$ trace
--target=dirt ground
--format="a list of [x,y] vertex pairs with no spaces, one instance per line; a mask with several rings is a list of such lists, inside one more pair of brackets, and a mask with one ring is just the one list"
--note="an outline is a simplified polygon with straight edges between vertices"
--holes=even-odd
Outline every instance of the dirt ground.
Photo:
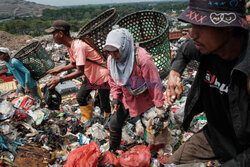
[[44,150],[40,148],[36,147],[26,146],[24,147],[18,147],[22,150],[19,150],[18,154],[14,162],[14,166],[17,167],[47,167],[48,164],[49,154],[46,154]]
[[6,47],[10,49],[11,51],[15,50],[17,51],[21,49],[23,47],[27,45],[26,41],[32,39],[32,37],[28,35],[13,35],[8,33],[4,31],[0,31],[0,46],[2,47]]

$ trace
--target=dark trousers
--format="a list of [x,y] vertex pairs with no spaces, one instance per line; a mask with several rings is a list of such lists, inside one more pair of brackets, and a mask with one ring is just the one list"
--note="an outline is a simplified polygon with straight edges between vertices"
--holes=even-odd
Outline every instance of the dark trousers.
[[125,109],[125,108],[122,103],[119,103],[120,106],[117,112],[116,112],[111,116],[109,124],[110,134],[110,151],[114,152],[115,150],[119,149],[121,140],[122,132],[122,128],[125,122],[129,115],[129,111]]
[[172,156],[171,155],[167,161],[167,164],[169,164],[173,163],[177,165],[182,164],[198,163],[203,162],[207,162],[209,161],[218,159],[218,157],[216,157],[214,153],[205,136],[203,131],[200,131],[192,136],[190,139],[183,144],[176,150]]
[[117,132],[121,131],[123,126],[125,122],[128,117],[129,113],[129,110],[126,110],[123,104],[121,103],[119,103],[120,107],[119,107],[118,111],[113,114],[110,119],[109,128],[111,132]]
[[84,106],[88,105],[88,98],[90,94],[91,91],[94,90],[98,89],[98,94],[100,101],[100,106],[101,110],[107,112],[105,113],[109,113],[111,112],[110,103],[110,99],[109,97],[110,91],[108,83],[105,83],[101,85],[91,85],[87,79],[85,79],[82,83],[82,85],[79,90],[76,97],[77,101],[80,106]]

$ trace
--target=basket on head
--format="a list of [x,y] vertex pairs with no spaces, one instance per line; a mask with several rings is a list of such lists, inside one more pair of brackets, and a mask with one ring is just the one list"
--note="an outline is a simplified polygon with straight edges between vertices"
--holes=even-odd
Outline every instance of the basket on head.
[[140,46],[144,48],[151,54],[158,69],[161,78],[165,78],[168,74],[170,67],[170,60],[171,60],[169,40],[169,25],[167,17],[163,13],[155,11],[147,10],[143,11],[141,11],[130,14],[120,19],[116,24],[120,27],[128,29],[133,35],[135,42],[138,42]]
[[55,65],[51,58],[46,51],[39,42],[34,42],[26,46],[16,53],[14,56],[16,58],[23,63],[25,67],[29,70],[33,79],[38,80],[43,77],[47,74],[46,72],[51,69],[54,68]]
[[101,56],[105,59],[106,59],[106,56],[107,55],[103,54],[103,46],[104,46],[107,34],[112,30],[112,26],[118,21],[119,17],[119,16],[117,13],[115,8],[112,8],[107,10],[93,19],[80,29],[80,30],[77,36],[79,38],[87,43],[97,51],[98,51]]

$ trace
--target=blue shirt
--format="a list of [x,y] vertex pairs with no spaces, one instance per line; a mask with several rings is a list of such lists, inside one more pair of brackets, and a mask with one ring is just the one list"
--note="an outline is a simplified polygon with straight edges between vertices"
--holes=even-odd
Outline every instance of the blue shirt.
[[10,58],[9,62],[5,62],[5,63],[8,68],[8,74],[13,74],[13,75],[20,85],[24,88],[26,83],[28,84],[29,88],[32,88],[36,86],[37,85],[35,80],[32,77],[31,79],[30,71],[24,66],[22,62],[21,62],[15,58]]

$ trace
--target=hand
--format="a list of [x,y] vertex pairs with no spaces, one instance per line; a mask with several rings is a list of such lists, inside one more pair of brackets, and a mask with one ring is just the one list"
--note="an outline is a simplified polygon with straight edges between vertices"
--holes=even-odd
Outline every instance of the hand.
[[56,74],[60,73],[60,69],[59,68],[56,68],[52,69],[46,72],[49,74],[54,75],[58,75]]
[[56,78],[51,80],[50,80],[47,85],[49,86],[49,89],[52,89],[56,87],[60,81],[60,78]]
[[172,70],[169,75],[167,86],[166,95],[166,99],[168,104],[172,105],[175,99],[180,99],[180,96],[184,90],[184,88],[183,84],[180,79],[180,74]]
[[113,114],[118,111],[119,107],[120,107],[119,102],[117,99],[113,99],[111,102],[111,114]]
[[25,91],[26,95],[28,93],[30,93],[30,90],[27,83],[25,86]]

